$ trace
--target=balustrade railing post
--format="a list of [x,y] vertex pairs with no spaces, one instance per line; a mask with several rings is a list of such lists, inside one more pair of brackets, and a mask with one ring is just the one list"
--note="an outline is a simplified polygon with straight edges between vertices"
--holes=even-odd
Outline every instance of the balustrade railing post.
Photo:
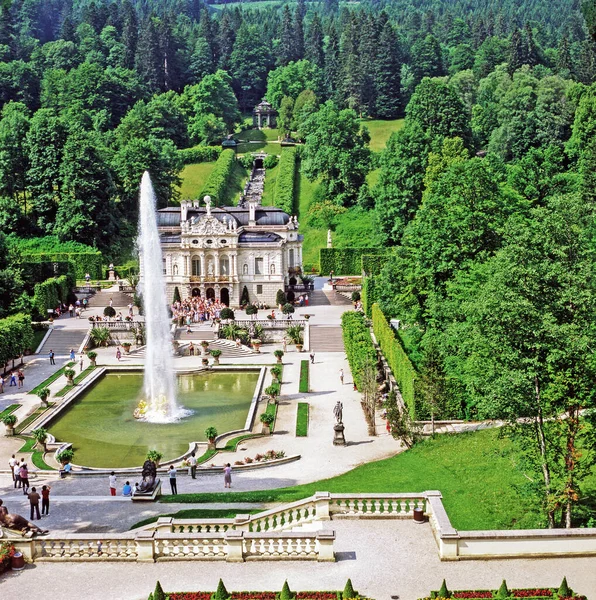
[[233,530],[225,532],[226,547],[227,549],[226,562],[244,562],[243,543],[243,538],[244,532],[242,531]]
[[155,554],[154,543],[155,531],[141,531],[135,536],[135,540],[137,551],[137,562],[155,562]]
[[159,532],[164,532],[169,533],[173,532],[173,518],[169,517],[159,517],[156,523],[154,531]]
[[36,556],[36,547],[34,538],[27,540],[7,540],[12,542],[17,550],[22,553],[24,558],[26,562],[30,563],[34,561]]
[[317,533],[316,537],[318,544],[318,549],[317,562],[335,562],[334,547],[335,531],[329,530],[322,530]]
[[237,514],[234,520],[235,531],[250,531],[250,525],[251,515],[247,514]]
[[330,513],[330,504],[331,496],[329,492],[316,492],[314,498],[316,514],[315,520],[320,521],[324,521],[331,520]]

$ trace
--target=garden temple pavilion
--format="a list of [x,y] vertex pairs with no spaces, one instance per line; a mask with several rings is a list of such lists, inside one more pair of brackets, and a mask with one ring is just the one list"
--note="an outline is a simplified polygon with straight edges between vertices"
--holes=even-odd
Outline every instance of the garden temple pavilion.
[[182,201],[180,206],[157,210],[157,222],[162,246],[163,266],[168,300],[172,302],[176,286],[182,299],[192,296],[219,300],[228,305],[238,306],[244,286],[248,289],[251,302],[260,302],[274,306],[277,290],[284,290],[294,276],[301,272],[303,235],[298,234],[298,220],[276,207],[261,207],[256,201],[248,201],[245,207],[229,207],[211,208],[211,199],[207,196],[204,204],[198,200]]

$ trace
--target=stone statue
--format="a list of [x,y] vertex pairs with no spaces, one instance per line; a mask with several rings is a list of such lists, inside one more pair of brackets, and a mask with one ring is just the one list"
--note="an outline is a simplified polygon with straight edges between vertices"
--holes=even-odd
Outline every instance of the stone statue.
[[343,422],[342,418],[343,416],[343,404],[339,401],[338,400],[333,410],[334,415],[336,419],[336,423],[338,424],[342,424]]
[[208,270],[207,268],[208,274],[209,275],[213,275],[214,273],[214,265],[212,260],[209,260],[208,265]]
[[1,526],[7,529],[15,530],[21,532],[23,536],[36,534],[43,535],[48,533],[48,530],[43,530],[27,520],[26,518],[16,514],[9,513],[6,507],[2,506],[2,502],[0,499],[0,526]]
[[139,492],[148,493],[152,492],[155,486],[156,475],[157,473],[157,468],[154,462],[150,460],[146,460],[143,465],[142,474],[143,479],[138,488]]
[[332,248],[332,240],[331,229],[328,229],[327,236],[327,248]]
[[206,214],[209,218],[211,215],[211,207],[212,201],[210,197],[211,196],[206,196],[205,195],[204,200],[206,207]]

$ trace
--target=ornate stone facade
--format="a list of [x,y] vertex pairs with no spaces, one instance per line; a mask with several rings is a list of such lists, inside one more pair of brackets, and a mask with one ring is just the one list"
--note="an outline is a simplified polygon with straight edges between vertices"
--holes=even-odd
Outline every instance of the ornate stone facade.
[[291,278],[301,271],[303,236],[298,234],[298,222],[280,209],[272,207],[262,207],[256,202],[248,202],[246,207],[233,207],[211,208],[211,200],[206,196],[204,206],[200,206],[199,201],[183,201],[179,207],[169,207],[158,211],[158,227],[161,240],[168,300],[172,300],[177,286],[182,299],[192,296],[217,299],[231,306],[238,306],[244,286],[248,289],[251,302],[263,302],[269,305],[275,305],[275,297],[278,289],[285,289]]

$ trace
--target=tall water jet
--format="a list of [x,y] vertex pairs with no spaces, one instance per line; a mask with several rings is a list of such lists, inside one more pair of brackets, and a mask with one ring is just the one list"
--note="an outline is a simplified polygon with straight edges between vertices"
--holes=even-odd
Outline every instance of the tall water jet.
[[144,396],[135,412],[135,416],[151,422],[170,422],[184,416],[185,411],[177,406],[175,376],[173,366],[172,349],[163,270],[163,260],[156,218],[156,198],[148,171],[143,174],[140,188],[139,209],[139,233],[137,241],[142,267],[141,291],[143,300],[146,339],[144,381]]

